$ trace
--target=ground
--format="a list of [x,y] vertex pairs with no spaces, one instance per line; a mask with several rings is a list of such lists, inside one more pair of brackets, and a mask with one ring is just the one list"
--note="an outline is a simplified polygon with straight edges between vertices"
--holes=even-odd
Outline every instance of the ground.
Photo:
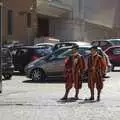
[[[120,88],[119,71],[109,73],[110,78],[107,78],[104,83],[104,88],[102,92],[101,101],[99,102],[87,102],[83,100],[88,97],[89,97],[89,90],[87,86],[87,83],[84,83],[79,95],[80,100],[76,101],[61,102],[60,99],[64,94],[64,83],[34,83],[24,76],[14,75],[12,79],[12,80],[3,81],[3,88],[2,86],[3,91],[1,95],[0,96],[0,120],[119,120],[120,116]],[[75,96],[74,95],[74,89],[72,89],[69,97]]]

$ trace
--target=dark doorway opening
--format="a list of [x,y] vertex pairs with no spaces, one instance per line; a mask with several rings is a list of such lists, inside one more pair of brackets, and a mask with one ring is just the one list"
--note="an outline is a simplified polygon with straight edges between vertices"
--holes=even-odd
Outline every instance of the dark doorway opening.
[[48,18],[44,18],[38,17],[37,21],[38,25],[37,33],[37,37],[45,36],[49,36],[49,22]]

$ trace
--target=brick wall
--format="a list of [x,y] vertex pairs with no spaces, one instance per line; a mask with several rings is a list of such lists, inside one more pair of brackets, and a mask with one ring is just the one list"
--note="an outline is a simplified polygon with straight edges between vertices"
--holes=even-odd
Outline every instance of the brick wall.
[[[3,28],[3,36],[4,40],[8,41],[17,40],[18,40],[25,43],[30,43],[34,36],[35,36],[36,22],[36,14],[35,12],[36,4],[35,0],[6,0],[6,2],[4,4],[4,8],[3,19],[4,23]],[[13,32],[10,36],[8,33],[8,20],[7,13],[8,15],[8,10],[12,10],[13,12]],[[31,13],[31,27],[28,28],[27,25],[27,13]]]

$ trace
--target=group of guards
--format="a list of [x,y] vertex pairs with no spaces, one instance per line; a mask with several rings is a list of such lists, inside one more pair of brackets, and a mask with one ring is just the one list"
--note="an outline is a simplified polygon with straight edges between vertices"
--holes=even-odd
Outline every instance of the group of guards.
[[83,88],[82,87],[82,81],[81,76],[85,70],[85,65],[87,64],[88,68],[87,77],[88,75],[88,87],[90,90],[91,96],[86,100],[90,100],[90,101],[95,99],[94,96],[94,90],[96,86],[97,92],[97,101],[100,101],[100,97],[101,91],[103,87],[103,76],[105,72],[106,66],[105,61],[102,56],[97,53],[97,48],[98,47],[94,46],[90,48],[91,52],[91,53],[88,58],[88,62],[86,63],[85,62],[84,57],[78,53],[79,46],[74,46],[72,49],[72,53],[70,57],[68,57],[65,61],[64,75],[65,83],[65,94],[61,100],[67,100],[70,90],[74,85],[75,90],[75,94],[74,98],[75,100],[79,99],[78,97],[79,93],[79,89]]

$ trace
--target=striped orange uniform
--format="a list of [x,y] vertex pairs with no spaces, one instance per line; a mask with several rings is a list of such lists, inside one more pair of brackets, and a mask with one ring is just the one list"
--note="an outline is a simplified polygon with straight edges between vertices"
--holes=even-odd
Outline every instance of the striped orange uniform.
[[105,65],[103,58],[99,55],[97,54],[93,56],[91,55],[89,56],[88,61],[88,86],[90,89],[94,89],[95,87],[96,84],[96,88],[99,90],[103,88],[103,75],[106,68]]
[[65,85],[66,89],[71,89],[73,86],[74,84],[75,89],[80,89],[82,86],[82,82],[80,78],[81,73],[84,69],[85,68],[85,64],[83,56],[82,56],[78,54],[74,57],[72,57],[72,56],[68,58],[66,62],[65,63],[64,77],[65,81]]

